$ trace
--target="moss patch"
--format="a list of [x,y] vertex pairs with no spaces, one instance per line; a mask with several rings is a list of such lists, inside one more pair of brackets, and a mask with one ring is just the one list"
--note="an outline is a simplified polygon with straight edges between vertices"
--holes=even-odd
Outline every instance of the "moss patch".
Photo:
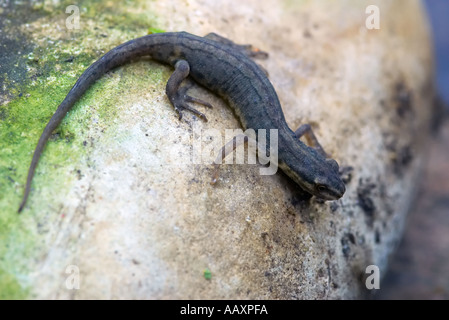
[[7,273],[3,270],[0,270],[1,287],[0,294],[0,300],[7,300],[5,299],[14,300],[25,299],[27,296],[27,292],[22,289],[15,276]]
[[[144,35],[152,28],[157,29],[158,25],[147,1],[126,1],[121,7],[115,1],[79,1],[81,30],[72,31],[53,27],[63,26],[67,15],[64,9],[73,1],[54,1],[36,2],[31,6],[20,6],[4,10],[2,14],[8,14],[13,10],[19,13],[18,17],[27,17],[29,12],[33,12],[33,21],[26,18],[10,22],[3,30],[13,47],[21,38],[23,49],[2,65],[0,100],[0,293],[0,299],[20,299],[32,296],[33,283],[29,276],[31,272],[36,273],[40,261],[44,259],[52,241],[49,230],[56,228],[63,214],[53,199],[62,199],[70,189],[71,182],[76,179],[77,163],[86,161],[90,149],[86,147],[85,134],[95,118],[110,130],[117,110],[114,106],[125,100],[119,93],[129,89],[131,80],[135,90],[144,90],[150,81],[159,81],[167,77],[163,67],[151,71],[146,65],[144,72],[137,68],[129,68],[132,72],[126,77],[127,81],[121,81],[120,74],[113,74],[102,78],[89,89],[68,114],[50,139],[39,162],[33,182],[31,194],[24,212],[20,216],[17,211],[23,192],[31,157],[40,135],[55,110],[84,70],[105,52],[123,41]],[[4,52],[9,51],[8,47],[3,47]],[[134,76],[140,78],[136,82]]]

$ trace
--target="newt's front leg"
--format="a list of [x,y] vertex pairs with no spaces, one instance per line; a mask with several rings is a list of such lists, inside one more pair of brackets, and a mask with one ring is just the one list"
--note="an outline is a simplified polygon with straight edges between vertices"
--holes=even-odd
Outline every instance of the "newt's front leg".
[[295,134],[298,139],[302,137],[303,136],[306,138],[308,145],[316,150],[320,153],[325,157],[328,158],[328,157],[327,153],[326,153],[316,137],[310,125],[308,124],[302,124],[295,132]]
[[338,163],[327,154],[319,142],[314,133],[311,126],[308,124],[302,124],[295,132],[295,134],[298,139],[302,137],[303,136],[305,137],[308,144],[311,148],[313,148],[326,158],[326,162],[328,166],[333,167],[334,171],[338,171],[339,169]]

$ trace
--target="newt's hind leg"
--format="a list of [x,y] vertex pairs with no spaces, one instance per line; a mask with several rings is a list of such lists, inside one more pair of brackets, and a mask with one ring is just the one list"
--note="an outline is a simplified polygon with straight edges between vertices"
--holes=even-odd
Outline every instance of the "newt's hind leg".
[[316,150],[320,153],[325,157],[326,157],[327,159],[328,155],[324,150],[318,141],[310,125],[308,124],[302,124],[295,132],[295,134],[298,139],[302,137],[303,136],[305,137],[308,145]]
[[205,115],[189,105],[187,102],[191,102],[201,104],[209,108],[212,108],[212,105],[205,101],[188,95],[186,93],[189,88],[188,86],[182,86],[181,88],[181,84],[188,76],[190,71],[190,67],[187,61],[183,60],[179,60],[175,65],[175,70],[169,79],[166,85],[166,93],[171,103],[179,115],[179,119],[182,119],[182,110],[188,110],[197,115],[204,120],[207,121],[207,119]]
[[[268,59],[268,53],[265,52],[249,44],[245,44],[243,45],[237,44],[230,40],[226,38],[215,33],[210,33],[203,37],[215,41],[232,48],[237,51],[243,54],[252,59]],[[256,63],[259,67],[265,74],[268,78],[269,75],[268,72],[264,67],[257,63]]]
[[267,53],[256,48],[249,44],[242,45],[234,43],[234,42],[226,38],[215,33],[210,33],[203,37],[220,43],[233,48],[249,57],[259,59],[264,59],[268,58],[268,53]]

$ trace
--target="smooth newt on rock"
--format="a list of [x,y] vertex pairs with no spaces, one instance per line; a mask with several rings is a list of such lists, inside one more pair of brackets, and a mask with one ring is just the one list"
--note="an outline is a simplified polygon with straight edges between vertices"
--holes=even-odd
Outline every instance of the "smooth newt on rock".
[[[181,119],[183,110],[188,110],[207,121],[205,115],[187,104],[189,101],[211,107],[209,103],[185,94],[188,88],[180,84],[189,76],[198,83],[225,99],[234,110],[244,129],[278,129],[278,151],[279,167],[305,191],[324,200],[337,200],[345,194],[345,185],[340,178],[338,165],[335,160],[326,158],[326,154],[317,141],[309,125],[304,125],[294,132],[287,125],[276,93],[265,73],[251,58],[267,55],[247,45],[238,45],[227,39],[212,33],[204,37],[200,37],[184,32],[153,34],[134,39],[116,47],[107,53],[89,67],[80,77],[59,106],[45,128],[37,144],[29,170],[24,195],[18,211],[22,211],[29,195],[32,181],[39,158],[49,137],[75,103],[92,84],[105,73],[138,57],[149,56],[156,61],[174,66],[175,70],[167,82],[166,94]],[[304,134],[314,147],[308,146],[298,139]]]

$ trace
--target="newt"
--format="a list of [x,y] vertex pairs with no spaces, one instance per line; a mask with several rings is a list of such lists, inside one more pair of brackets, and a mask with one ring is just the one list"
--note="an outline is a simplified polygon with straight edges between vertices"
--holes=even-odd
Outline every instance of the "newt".
[[[255,130],[264,129],[278,129],[278,165],[298,186],[308,193],[324,200],[336,200],[342,197],[345,192],[345,185],[339,175],[339,164],[334,160],[329,158],[319,144],[309,125],[302,125],[297,131],[292,131],[287,124],[277,95],[265,72],[252,58],[268,56],[249,45],[239,45],[214,33],[202,37],[183,32],[169,32],[152,34],[131,40],[112,49],[86,69],[58,107],[41,134],[34,152],[29,169],[23,199],[18,210],[19,214],[24,208],[31,189],[31,183],[41,154],[50,136],[76,102],[96,80],[109,71],[142,56],[149,56],[155,61],[173,66],[174,70],[166,85],[166,94],[181,120],[184,109],[207,121],[206,116],[194,108],[188,103],[196,103],[211,107],[209,103],[186,94],[188,87],[182,84],[187,77],[222,97],[234,111],[244,129],[251,128]],[[304,135],[307,139],[309,146],[299,139]]]

